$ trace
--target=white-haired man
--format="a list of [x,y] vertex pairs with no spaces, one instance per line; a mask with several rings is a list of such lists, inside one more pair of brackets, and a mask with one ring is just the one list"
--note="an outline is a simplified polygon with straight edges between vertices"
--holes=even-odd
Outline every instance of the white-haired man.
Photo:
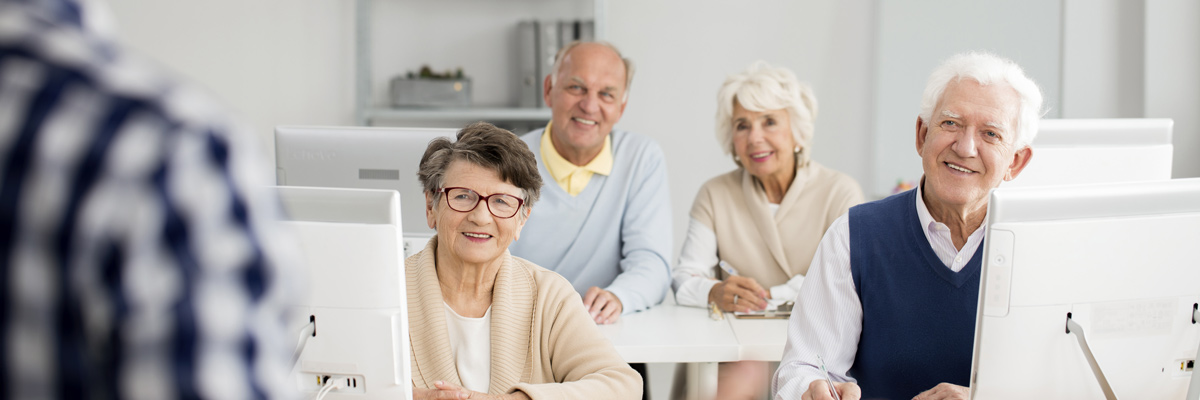
[[773,382],[778,399],[833,399],[821,372],[822,359],[842,399],[875,398],[900,399],[966,399],[970,373],[988,195],[990,190],[1017,176],[1032,158],[1031,143],[1036,132],[1043,97],[1037,86],[1014,62],[989,54],[970,53],[953,56],[938,67],[928,80],[916,126],[916,147],[925,173],[918,188],[854,208],[833,223],[819,246],[789,325],[789,336],[784,356]]
[[596,324],[614,323],[622,313],[642,310],[661,302],[670,286],[671,214],[664,155],[658,145],[648,137],[613,128],[623,114],[633,73],[632,64],[610,44],[597,42],[573,42],[560,50],[556,58],[554,71],[545,78],[544,101],[552,110],[552,119],[546,128],[527,133],[522,138],[535,154],[544,182],[543,199],[527,221],[520,239],[510,246],[512,254],[532,261],[564,276],[575,286]]

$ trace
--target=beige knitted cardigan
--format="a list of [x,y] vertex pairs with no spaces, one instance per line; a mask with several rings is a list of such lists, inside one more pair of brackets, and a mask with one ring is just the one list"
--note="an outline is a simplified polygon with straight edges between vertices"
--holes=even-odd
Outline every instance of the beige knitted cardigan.
[[765,191],[755,178],[742,168],[715,177],[703,185],[694,201],[690,216],[716,233],[718,257],[733,265],[742,276],[751,277],[765,288],[785,283],[796,274],[806,274],[817,247],[827,228],[851,207],[864,201],[862,191],[854,179],[844,174],[824,167],[814,161],[807,161],[797,171],[775,214],[771,215]]
[[[522,391],[534,399],[641,399],[642,379],[620,356],[588,315],[578,294],[563,277],[521,258],[513,257],[506,251],[495,282],[491,312],[491,372],[489,394],[501,394]],[[437,241],[434,237],[423,251],[408,258],[405,263],[410,330],[412,380],[415,387],[430,388],[439,380],[461,386],[449,340],[441,291],[436,273],[435,260]]]

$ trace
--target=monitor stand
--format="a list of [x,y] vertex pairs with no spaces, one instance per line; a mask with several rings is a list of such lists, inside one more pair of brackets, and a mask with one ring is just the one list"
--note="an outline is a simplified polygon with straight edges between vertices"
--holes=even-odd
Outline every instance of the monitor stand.
[[1117,398],[1096,360],[1087,343],[1082,327],[1071,318],[1071,313],[1067,313],[1066,324],[1066,333],[1070,334],[1074,333],[1085,356],[1105,395],[1106,399],[1111,400],[1116,400]]

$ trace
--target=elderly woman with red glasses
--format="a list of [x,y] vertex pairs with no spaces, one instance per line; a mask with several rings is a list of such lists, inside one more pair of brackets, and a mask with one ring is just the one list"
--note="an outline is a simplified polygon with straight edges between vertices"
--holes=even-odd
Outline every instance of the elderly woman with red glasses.
[[472,124],[458,132],[456,142],[441,138],[430,143],[421,161],[418,176],[424,188],[428,225],[438,232],[423,251],[406,259],[406,272],[414,399],[529,399],[640,398],[642,385],[639,375],[626,364],[590,318],[574,288],[562,277],[530,262],[510,255],[507,249],[518,236],[543,186],[534,156],[525,143],[510,132],[483,122]]

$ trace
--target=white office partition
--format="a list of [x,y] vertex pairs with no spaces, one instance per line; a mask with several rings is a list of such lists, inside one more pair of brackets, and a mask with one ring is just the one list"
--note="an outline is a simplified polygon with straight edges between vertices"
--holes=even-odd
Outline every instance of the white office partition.
[[329,393],[326,399],[411,399],[411,383],[408,326],[401,235],[400,200],[396,191],[297,187],[276,187],[288,216],[284,223],[300,241],[308,283],[307,291],[295,309],[304,321],[294,321],[294,327],[312,321],[316,328],[306,340],[294,378],[298,389],[311,395],[317,392],[329,378],[344,386]]
[[[1200,299],[1200,269],[1194,249],[1200,241],[1200,179],[1149,182],[997,189],[990,196],[971,385],[972,399],[1106,399],[1106,394],[1088,359],[1090,353],[1115,396],[1127,399],[1183,399],[1194,376],[1194,363],[1200,343],[1200,328],[1193,316]],[[1068,334],[1068,320],[1079,326]],[[1079,342],[1086,337],[1087,349]]]
[[1004,188],[1053,185],[1127,182],[1164,180],[1171,179],[1172,155],[1172,135],[1173,121],[1169,119],[1044,119],[1039,122],[1039,132],[1033,144],[1033,157],[1023,172],[1015,180],[1002,184]]

